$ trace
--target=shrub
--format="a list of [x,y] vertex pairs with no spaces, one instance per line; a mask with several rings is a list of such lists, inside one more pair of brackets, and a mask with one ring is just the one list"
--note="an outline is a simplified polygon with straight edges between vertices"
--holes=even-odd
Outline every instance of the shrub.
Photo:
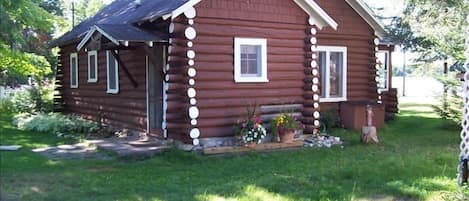
[[65,115],[58,113],[40,113],[36,114],[22,113],[15,116],[13,122],[19,129],[38,132],[45,133],[52,133],[58,136],[81,136],[99,131],[99,126],[97,123],[87,120],[81,118],[77,116],[71,115]]
[[335,128],[339,127],[341,121],[339,116],[338,113],[337,107],[334,106],[322,112],[320,117],[321,127],[320,131],[322,132],[326,132],[328,128]]
[[17,109],[14,104],[10,99],[0,99],[0,113],[5,114],[14,114],[18,112]]
[[40,85],[34,85],[30,87],[16,93],[15,94],[12,99],[17,111],[21,113],[34,113],[38,112],[47,113],[53,111],[53,98],[54,86],[51,84],[42,84]]

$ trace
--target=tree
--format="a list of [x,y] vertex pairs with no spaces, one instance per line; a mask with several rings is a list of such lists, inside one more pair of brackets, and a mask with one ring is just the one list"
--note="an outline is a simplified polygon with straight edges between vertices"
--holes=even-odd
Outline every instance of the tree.
[[60,35],[72,29],[73,28],[72,21],[77,25],[84,20],[92,16],[98,12],[102,8],[107,4],[102,0],[77,0],[73,1],[69,0],[61,0],[61,7],[63,11],[63,20],[66,22],[62,26],[58,31],[59,35]]
[[431,62],[439,60],[452,61],[453,63],[464,60],[464,43],[465,18],[469,13],[469,2],[466,0],[408,0],[402,21],[404,25],[407,24],[411,29],[413,33],[419,40],[409,42],[416,42],[415,44],[407,43],[406,45],[413,45],[417,48],[413,50],[421,53],[420,61]]
[[[58,1],[50,0],[46,1],[38,0],[6,0],[0,2],[0,35],[0,84],[5,85],[10,85],[22,83],[26,80],[28,76],[36,76],[41,77],[50,73],[50,63],[55,59],[51,51],[46,46],[54,27],[55,16],[49,13],[52,10],[47,10],[40,6],[48,6],[48,8],[59,12],[56,7],[51,4]],[[51,60],[46,60],[46,57]]]

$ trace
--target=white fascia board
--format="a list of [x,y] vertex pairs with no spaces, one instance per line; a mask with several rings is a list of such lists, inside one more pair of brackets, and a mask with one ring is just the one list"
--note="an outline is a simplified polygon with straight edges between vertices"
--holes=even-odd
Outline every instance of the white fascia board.
[[102,30],[102,29],[95,25],[97,31],[98,31],[108,39],[116,45],[119,45],[119,41],[115,39],[110,35]]
[[338,26],[337,22],[330,17],[316,2],[308,0],[294,0],[294,2],[308,14],[314,22],[316,26],[320,29],[324,28],[324,27],[328,26],[335,30],[337,30],[337,26]]
[[78,45],[76,49],[78,50],[76,51],[80,51],[90,39],[96,31],[97,31],[103,35],[107,38],[112,42],[117,45],[119,45],[119,41],[118,41],[112,37],[112,36],[105,32],[100,28],[98,26],[94,25],[94,26],[90,28],[90,29],[83,39],[82,40]]
[[375,33],[378,37],[382,39],[386,36],[386,31],[383,24],[374,16],[373,12],[363,1],[359,0],[344,0],[368,23],[368,24],[374,29]]
[[85,36],[80,42],[77,46],[76,49],[79,52],[89,40],[95,32],[96,30],[95,26],[91,27],[90,29]]
[[190,0],[175,10],[170,13],[164,15],[161,17],[165,20],[169,18],[170,16],[173,19],[177,17],[183,13],[188,9],[195,6],[197,4],[202,0]]

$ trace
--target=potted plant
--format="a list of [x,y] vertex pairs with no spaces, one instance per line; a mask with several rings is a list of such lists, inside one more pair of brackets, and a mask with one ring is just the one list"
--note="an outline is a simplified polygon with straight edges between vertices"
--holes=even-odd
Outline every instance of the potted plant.
[[304,125],[295,117],[294,117],[292,113],[281,113],[281,114],[272,120],[271,124],[273,133],[278,135],[279,138],[282,143],[292,143],[294,139],[295,133],[295,131],[299,130],[304,128]]
[[235,135],[239,137],[242,143],[243,143],[248,146],[255,146],[256,144],[260,144],[262,140],[267,134],[266,129],[262,126],[262,122],[261,118],[255,115],[255,110],[251,112],[248,108],[248,113],[245,119],[238,121],[234,128]]

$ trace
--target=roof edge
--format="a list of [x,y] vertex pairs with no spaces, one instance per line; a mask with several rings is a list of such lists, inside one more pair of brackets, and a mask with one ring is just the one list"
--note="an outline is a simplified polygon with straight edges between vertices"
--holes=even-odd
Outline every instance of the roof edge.
[[375,33],[379,38],[383,39],[387,34],[383,24],[373,15],[373,12],[363,1],[359,0],[344,0],[368,23],[375,31]]
[[[314,18],[313,22],[314,21],[318,27],[318,28],[322,29],[324,27],[329,26],[335,30],[337,30],[337,28],[338,24],[315,2],[311,0],[294,0],[295,3],[301,8],[312,18]],[[163,19],[165,20],[169,18],[173,19],[184,13],[185,11],[194,6],[202,1],[203,0],[190,0],[172,12],[162,16]]]
[[110,35],[101,29],[98,25],[93,25],[95,26],[92,26],[85,36],[80,42],[76,48],[79,52],[91,38],[96,31],[97,31],[103,35],[107,38],[112,42],[117,45],[119,45],[119,42]]
[[338,26],[337,22],[330,17],[315,1],[303,0],[294,0],[294,2],[304,10],[312,19],[312,20],[319,29],[321,29],[327,26],[331,27],[332,29],[337,30],[337,26]]

